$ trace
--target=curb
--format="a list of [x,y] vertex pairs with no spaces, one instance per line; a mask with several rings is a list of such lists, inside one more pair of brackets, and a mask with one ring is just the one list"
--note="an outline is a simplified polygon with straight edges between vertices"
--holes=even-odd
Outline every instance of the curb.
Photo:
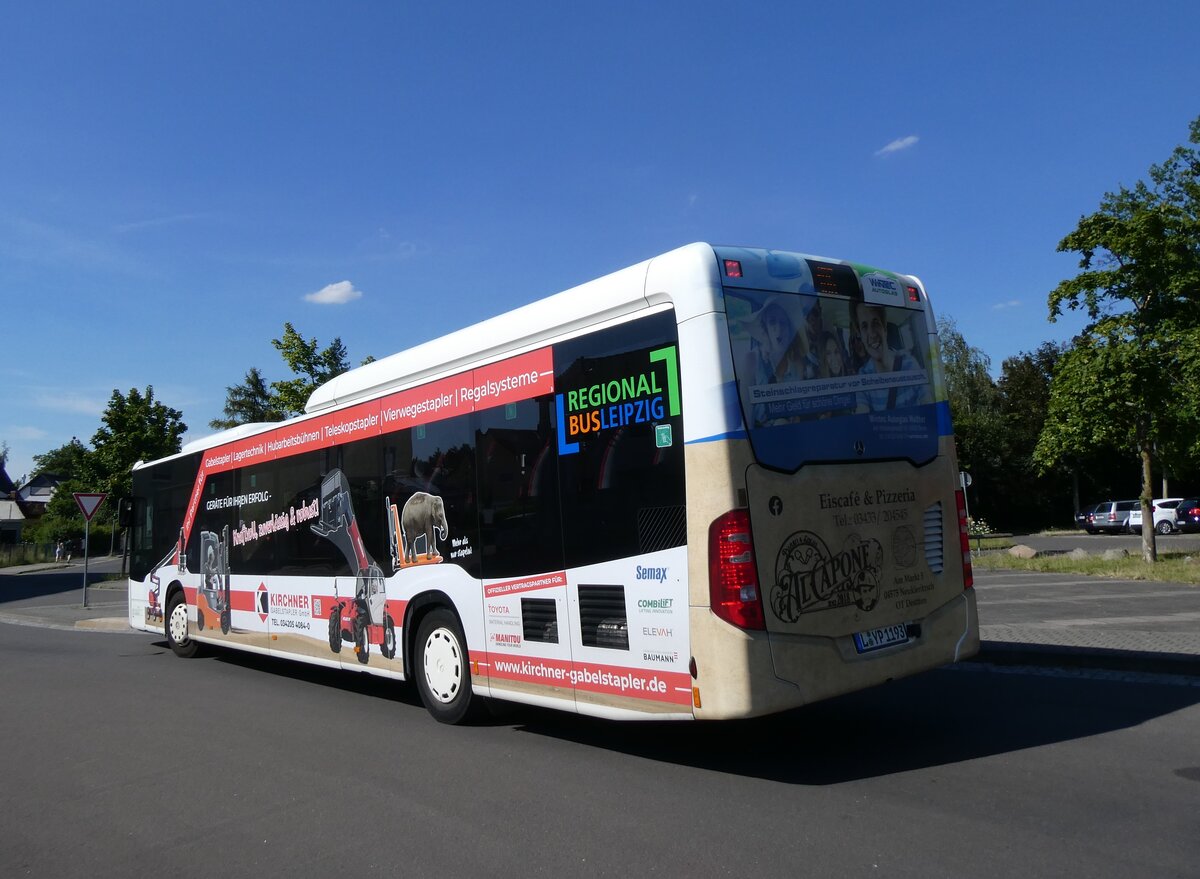
[[0,613],[0,624],[7,624],[65,631],[95,631],[122,634],[147,634],[129,626],[126,618],[96,618],[65,622],[32,615]]
[[115,618],[100,618],[78,621],[73,628],[115,632],[134,632],[145,633],[140,630],[134,630],[123,616]]
[[1113,671],[1192,676],[1200,676],[1200,655],[1058,645],[981,641],[979,653],[966,661],[1006,666],[1022,666],[1098,669]]

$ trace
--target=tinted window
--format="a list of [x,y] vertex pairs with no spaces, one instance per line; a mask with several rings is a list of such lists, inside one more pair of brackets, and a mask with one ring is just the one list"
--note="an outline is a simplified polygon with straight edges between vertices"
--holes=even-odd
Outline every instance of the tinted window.
[[382,437],[384,474],[382,511],[392,518],[393,525],[385,530],[389,551],[380,557],[389,559],[392,571],[407,563],[418,563],[436,556],[465,568],[473,576],[479,576],[477,481],[472,424],[469,416],[460,416],[387,434]]
[[790,471],[809,461],[907,458],[919,464],[933,458],[937,452],[938,426],[931,381],[930,344],[924,311],[806,293],[784,293],[726,287],[725,294],[731,349],[742,412],[757,459],[769,467]]
[[133,472],[133,490],[134,500],[131,545],[130,576],[136,580],[143,580],[154,566],[164,559],[177,543],[200,461],[200,454],[194,454]]
[[482,551],[482,576],[491,579],[559,570],[563,567],[553,395],[480,411],[475,417],[479,476],[480,536]]
[[293,574],[310,573],[323,575],[352,573],[351,563],[337,545],[313,530],[324,518],[331,521],[329,504],[322,506],[325,478],[337,461],[334,451],[326,449],[290,456],[273,462],[277,489],[272,497],[278,497],[278,504],[272,502],[278,509],[303,511],[296,526],[273,534],[269,539],[275,544],[276,572]]
[[682,545],[686,538],[683,435],[677,368],[677,332],[673,312],[664,312],[555,346],[555,411],[561,497],[562,526],[566,565],[578,566]]

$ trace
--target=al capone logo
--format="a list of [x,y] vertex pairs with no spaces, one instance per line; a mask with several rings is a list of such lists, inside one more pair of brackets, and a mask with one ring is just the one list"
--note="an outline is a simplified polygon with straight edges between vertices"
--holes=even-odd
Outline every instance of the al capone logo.
[[558,445],[560,455],[579,453],[578,437],[629,424],[661,421],[666,417],[680,415],[680,400],[676,347],[672,345],[647,352],[650,364],[662,362],[666,365],[665,389],[660,382],[660,374],[655,369],[556,395]]
[[841,551],[833,555],[819,536],[809,531],[798,531],[789,536],[780,547],[776,563],[776,581],[771,592],[771,605],[776,617],[785,622],[796,622],[802,612],[839,608],[854,604],[865,612],[873,609],[878,601],[882,566],[882,546],[876,539],[849,535]]

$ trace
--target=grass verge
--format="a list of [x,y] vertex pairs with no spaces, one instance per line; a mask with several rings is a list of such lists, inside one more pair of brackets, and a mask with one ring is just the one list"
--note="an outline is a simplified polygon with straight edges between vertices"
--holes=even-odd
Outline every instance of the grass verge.
[[[1009,555],[1006,551],[972,553],[973,567],[977,570],[1010,570],[1053,573],[1073,573],[1118,579],[1173,582],[1200,585],[1200,561],[1187,561],[1189,555],[1182,553],[1159,553],[1158,562],[1152,565],[1146,564],[1138,555],[1110,561],[1094,555],[1080,560],[1064,555],[1045,555],[1030,559],[1019,559]],[[971,547],[975,551],[975,541]]]

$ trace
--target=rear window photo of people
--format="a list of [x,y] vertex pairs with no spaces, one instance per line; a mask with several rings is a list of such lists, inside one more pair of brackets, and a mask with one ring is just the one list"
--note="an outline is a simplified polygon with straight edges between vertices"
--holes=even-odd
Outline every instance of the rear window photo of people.
[[860,337],[867,358],[858,368],[859,375],[883,375],[891,372],[890,380],[871,384],[871,388],[858,391],[858,411],[876,412],[919,405],[930,402],[929,386],[926,374],[913,354],[904,350],[895,350],[889,343],[889,324],[885,306],[857,302],[853,304],[854,325]]
[[751,427],[762,427],[854,413],[878,412],[915,406],[932,402],[925,362],[927,341],[921,312],[807,294],[740,290],[726,294],[730,334],[740,395]]

